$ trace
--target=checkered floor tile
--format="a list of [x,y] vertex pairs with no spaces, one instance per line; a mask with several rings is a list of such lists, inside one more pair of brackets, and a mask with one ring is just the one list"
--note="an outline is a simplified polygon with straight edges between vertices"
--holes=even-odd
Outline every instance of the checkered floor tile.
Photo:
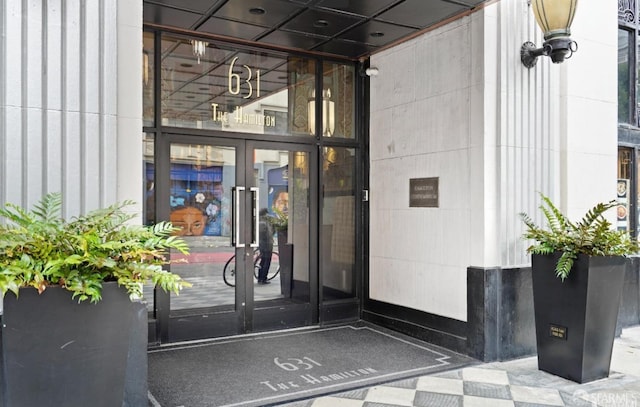
[[[325,397],[281,405],[288,407],[457,407],[550,407],[554,406],[571,407],[595,407],[601,405],[592,401],[587,393],[564,391],[546,385],[545,380],[536,380],[535,376],[543,376],[548,374],[536,370],[531,375],[523,378],[521,374],[483,367],[470,367],[464,369],[400,381],[365,389],[356,390]],[[539,382],[540,386],[533,385],[529,382]]]

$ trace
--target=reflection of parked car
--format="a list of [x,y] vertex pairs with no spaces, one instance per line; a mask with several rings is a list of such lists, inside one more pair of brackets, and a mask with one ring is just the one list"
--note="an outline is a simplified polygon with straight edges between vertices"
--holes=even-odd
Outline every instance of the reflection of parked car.
[[202,211],[194,207],[185,207],[174,211],[170,215],[170,220],[176,228],[181,228],[174,234],[181,236],[199,236],[203,234],[206,225],[207,217]]

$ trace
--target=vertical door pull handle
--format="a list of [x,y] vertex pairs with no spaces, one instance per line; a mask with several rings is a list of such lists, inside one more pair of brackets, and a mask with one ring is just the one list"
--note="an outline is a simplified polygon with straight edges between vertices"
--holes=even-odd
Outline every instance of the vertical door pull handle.
[[232,201],[233,209],[233,232],[232,241],[233,245],[237,248],[241,248],[246,246],[245,244],[240,242],[240,192],[244,192],[246,188],[242,186],[237,186],[233,188],[233,203]]
[[252,241],[249,247],[255,248],[259,246],[259,212],[260,208],[259,203],[259,187],[251,187],[250,190],[253,197],[252,202],[253,206],[252,210],[253,222]]

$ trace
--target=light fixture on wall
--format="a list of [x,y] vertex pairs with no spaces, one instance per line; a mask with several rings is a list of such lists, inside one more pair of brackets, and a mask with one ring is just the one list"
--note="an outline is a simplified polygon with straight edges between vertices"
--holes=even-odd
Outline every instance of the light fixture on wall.
[[[326,137],[330,137],[334,134],[335,126],[335,103],[331,99],[331,89],[322,90],[322,114],[323,118],[322,129],[322,135]],[[313,90],[310,95],[308,103],[308,129],[311,134],[315,135],[316,124],[315,117],[316,108],[315,105],[315,90]]]
[[208,43],[204,41],[198,40],[190,40],[191,43],[194,56],[196,56],[198,64],[200,64],[200,59],[204,57]]
[[538,56],[549,56],[554,63],[561,63],[566,59],[570,58],[573,52],[577,51],[577,43],[570,39],[570,29],[575,13],[577,4],[577,0],[529,0],[529,4],[533,6],[534,15],[538,24],[544,33],[544,42],[541,48],[536,48],[535,44],[529,41],[525,42],[521,48],[521,61],[525,67],[530,68],[536,65]]
[[149,82],[149,55],[148,51],[143,48],[143,82],[145,86],[148,86]]

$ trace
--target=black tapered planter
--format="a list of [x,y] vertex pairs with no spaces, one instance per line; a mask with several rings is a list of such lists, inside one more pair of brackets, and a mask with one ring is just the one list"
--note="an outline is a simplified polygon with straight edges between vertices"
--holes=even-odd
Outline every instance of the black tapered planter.
[[98,407],[147,406],[147,311],[144,304],[131,302],[125,290],[114,283],[105,283],[103,287],[103,300],[95,304],[72,300],[70,292],[60,287],[49,287],[40,296],[34,288],[21,289],[19,298],[10,293],[5,296],[2,335],[3,378],[2,383],[3,406]]
[[618,312],[624,277],[625,257],[613,256],[595,256],[579,255],[568,277],[563,281],[555,275],[555,267],[561,253],[550,255],[532,255],[532,271],[538,364],[539,369],[579,383],[583,383],[607,377],[609,373]]

